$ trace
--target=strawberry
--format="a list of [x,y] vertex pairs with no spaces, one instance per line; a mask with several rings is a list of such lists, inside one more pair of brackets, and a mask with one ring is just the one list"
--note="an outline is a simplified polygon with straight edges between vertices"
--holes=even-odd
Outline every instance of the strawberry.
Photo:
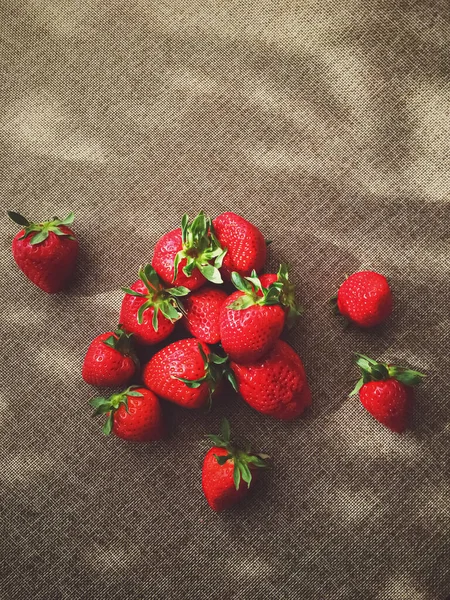
[[268,456],[264,454],[250,454],[249,450],[244,452],[231,444],[230,437],[230,427],[228,422],[225,418],[222,423],[220,436],[212,435],[206,436],[216,445],[207,452],[203,462],[202,475],[202,486],[204,494],[209,505],[214,511],[219,512],[228,508],[237,503],[248,493],[252,480],[256,478],[259,468],[267,467],[266,460]]
[[406,429],[408,416],[410,409],[412,397],[412,386],[416,385],[421,382],[425,375],[419,372],[405,368],[381,363],[361,354],[357,354],[358,358],[356,362],[361,371],[362,376],[350,395],[359,394],[360,401],[364,407],[374,418],[394,432],[401,433]]
[[213,283],[220,284],[222,280],[219,270],[226,252],[220,245],[214,233],[210,219],[202,211],[190,224],[188,215],[184,215],[182,219],[181,228],[176,229],[164,235],[155,245],[152,265],[158,274],[166,283],[178,286],[184,286],[191,290],[199,288],[208,280]]
[[155,354],[143,369],[143,379],[146,386],[162,398],[180,405],[186,408],[198,408],[208,404],[217,389],[225,373],[233,384],[234,379],[230,371],[226,369],[227,358],[219,356],[211,352],[207,345],[193,338],[189,338],[174,342]]
[[133,349],[131,338],[133,334],[127,334],[120,326],[113,332],[104,333],[98,336],[93,340],[88,349],[83,363],[82,374],[83,379],[90,385],[110,387],[122,386],[127,384],[136,372],[138,361]]
[[253,363],[244,365],[231,362],[231,367],[235,374],[238,391],[246,402],[257,411],[282,420],[291,420],[302,414],[306,407],[311,405],[311,393],[307,381],[304,367],[300,358],[292,348],[284,341],[278,340],[271,351],[263,358]]
[[227,297],[227,293],[217,287],[205,286],[189,295],[184,302],[185,315],[183,318],[183,322],[188,331],[196,338],[208,344],[217,344],[220,340],[220,331],[219,320],[221,307]]
[[19,268],[32,282],[47,293],[55,293],[61,291],[72,277],[78,253],[78,243],[72,230],[68,226],[74,221],[74,214],[70,213],[65,219],[54,218],[50,221],[36,223],[30,222],[20,214],[8,210],[9,217],[16,223],[23,227],[13,239],[12,247],[13,257]]
[[391,290],[386,278],[382,275],[372,271],[362,271],[353,274],[346,279],[340,287],[336,297],[331,301],[336,302],[338,311],[345,317],[359,326],[365,328],[378,325],[387,319],[391,315],[393,302]]
[[243,278],[235,271],[231,278],[238,291],[234,292],[222,306],[220,316],[220,328],[221,342],[225,352],[229,355],[231,360],[242,363],[251,363],[258,360],[271,349],[283,330],[286,317],[285,312],[280,300],[280,286],[276,283],[271,284],[268,288],[264,288],[254,272],[251,277]]
[[182,317],[182,306],[178,298],[188,294],[189,290],[182,286],[170,288],[165,288],[151,265],[147,265],[139,270],[139,279],[129,288],[121,288],[125,293],[120,312],[120,321],[124,330],[134,334],[136,342],[151,345],[156,344],[169,336],[175,327],[174,323]]
[[111,431],[117,436],[128,441],[145,442],[161,439],[165,434],[165,430],[160,402],[154,393],[143,387],[132,386],[122,392],[113,395],[108,398],[102,397],[93,398],[89,403],[95,410],[93,416],[106,413],[108,418],[102,429],[105,435],[109,435]]
[[223,265],[221,269],[221,274],[225,280],[230,281],[232,272],[238,272],[242,277],[250,275],[253,270],[257,272],[261,270],[266,260],[267,248],[264,237],[258,228],[246,220],[242,217],[231,212],[226,212],[215,218],[213,222],[214,230],[219,243],[221,247],[228,250],[223,258]]
[[288,266],[283,263],[276,274],[264,274],[260,276],[260,282],[264,288],[268,288],[274,284],[278,284],[280,291],[280,303],[285,307],[285,311],[287,316],[286,321],[287,327],[290,329],[295,323],[298,317],[303,313],[303,309],[297,302],[295,298],[295,285],[289,281],[289,273]]

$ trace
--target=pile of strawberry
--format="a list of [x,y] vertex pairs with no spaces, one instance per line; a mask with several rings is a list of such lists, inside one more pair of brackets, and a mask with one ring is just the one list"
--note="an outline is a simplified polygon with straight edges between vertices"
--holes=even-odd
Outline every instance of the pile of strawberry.
[[[230,385],[256,411],[280,420],[291,420],[300,416],[311,403],[311,395],[302,361],[292,347],[280,338],[284,329],[292,327],[301,312],[286,265],[282,264],[277,273],[261,274],[266,259],[267,243],[259,229],[243,218],[231,212],[224,213],[212,220],[203,211],[191,221],[185,214],[180,227],[164,235],[155,245],[152,262],[140,268],[137,280],[124,290],[118,328],[96,337],[88,347],[81,375],[88,384],[121,390],[108,397],[98,396],[89,401],[95,414],[107,416],[102,431],[130,441],[145,442],[161,439],[167,433],[160,401],[169,401],[190,410],[206,407]],[[73,212],[62,220],[56,217],[46,222],[32,223],[17,213],[9,212],[9,216],[23,228],[13,239],[13,255],[19,267],[31,281],[48,293],[59,292],[70,282],[77,257],[78,242],[72,230]],[[231,444],[229,423],[224,419],[220,436],[209,436],[214,445],[204,458],[202,483],[207,502],[216,511],[229,507],[246,494],[259,468],[266,467],[268,455],[245,452]],[[359,354],[356,362],[363,374],[353,393],[358,393],[362,404],[378,421],[396,432],[404,431],[411,403],[411,386],[421,381],[423,374],[404,368],[378,362]],[[334,300],[336,311],[361,328],[376,326],[388,318],[392,311],[392,294],[386,277],[371,271],[363,271],[346,278]],[[141,349],[163,343],[167,344],[154,353],[146,364],[140,365]],[[169,338],[179,322],[186,332],[186,338],[170,342]]]

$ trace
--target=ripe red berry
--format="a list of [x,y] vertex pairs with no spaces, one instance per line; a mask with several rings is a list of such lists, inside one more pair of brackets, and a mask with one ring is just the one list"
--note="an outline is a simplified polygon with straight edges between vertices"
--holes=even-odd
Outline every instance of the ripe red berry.
[[182,307],[178,298],[188,294],[189,290],[183,287],[165,288],[151,265],[147,265],[139,269],[139,279],[129,288],[121,288],[125,293],[120,312],[120,321],[124,330],[134,334],[134,338],[138,343],[152,345],[164,340],[171,334],[175,326],[175,322],[182,317]]
[[190,294],[183,303],[185,311],[183,322],[188,331],[196,338],[208,344],[215,344],[220,342],[220,313],[222,305],[227,298],[227,293],[217,287],[205,286],[200,289]]
[[260,230],[242,217],[231,212],[227,212],[220,215],[214,219],[213,224],[215,233],[221,247],[228,250],[223,258],[223,264],[221,272],[224,279],[230,281],[232,272],[236,272],[243,277],[250,275],[254,269],[257,273],[262,269],[266,259],[267,249],[264,237]]
[[373,271],[362,271],[349,276],[340,287],[337,294],[337,308],[342,315],[361,327],[370,327],[378,325],[387,319],[391,313],[393,305],[391,289],[385,277]]
[[104,333],[98,336],[93,340],[88,349],[83,363],[82,374],[83,379],[90,385],[109,387],[120,387],[126,385],[131,379],[135,373],[138,363],[134,350],[131,338],[133,334],[128,334],[119,326],[116,331]]
[[219,512],[229,508],[240,501],[248,493],[251,483],[256,479],[259,469],[267,466],[265,460],[270,457],[264,454],[251,454],[238,449],[230,442],[230,429],[228,421],[223,419],[220,436],[212,435],[207,436],[215,445],[206,455],[203,462],[202,475],[202,486],[204,494],[209,505],[214,511]]
[[146,442],[161,439],[165,434],[165,430],[161,408],[159,400],[150,390],[142,387],[133,386],[122,392],[113,395],[108,398],[100,397],[93,398],[90,402],[91,406],[95,409],[94,416],[101,414],[107,414],[107,420],[102,429],[104,434],[108,435],[112,432],[117,436],[126,440],[138,442]]
[[227,366],[227,357],[221,357],[210,351],[207,345],[196,339],[190,338],[173,342],[155,354],[146,365],[143,371],[143,379],[146,385],[159,396],[164,399],[190,409],[203,407],[208,404],[213,396],[217,392],[224,377],[228,378],[233,385],[234,379],[231,372]]
[[238,391],[244,400],[253,408],[259,412],[283,420],[291,420],[300,416],[311,403],[311,394],[303,364],[296,352],[284,341],[278,340],[271,351],[262,358],[252,363],[243,365],[231,361],[231,367],[235,374]]
[[176,286],[183,286],[191,290],[199,288],[208,280],[213,283],[222,284],[222,279],[219,271],[226,251],[222,248],[213,232],[210,220],[202,210],[190,224],[188,215],[183,216],[181,228],[176,229],[162,236],[155,246],[152,265],[160,277],[168,284]]
[[359,394],[361,403],[374,418],[394,432],[401,433],[406,429],[412,400],[412,387],[422,381],[424,374],[401,367],[380,363],[364,355],[358,354],[357,364],[361,371],[362,375],[351,395]]
[[64,219],[54,218],[50,221],[35,223],[30,222],[20,214],[8,210],[8,214],[13,221],[23,227],[13,239],[12,250],[15,261],[22,272],[35,284],[47,293],[56,293],[62,290],[71,280],[75,266],[78,253],[78,242],[73,231],[68,227],[75,220],[72,212]]
[[238,273],[233,273],[233,283],[239,289],[222,304],[220,319],[220,327],[221,343],[225,351],[233,361],[241,363],[251,363],[264,356],[271,349],[283,330],[286,318],[285,310],[280,301],[280,289],[276,283],[264,288],[254,272],[251,277],[242,278]]

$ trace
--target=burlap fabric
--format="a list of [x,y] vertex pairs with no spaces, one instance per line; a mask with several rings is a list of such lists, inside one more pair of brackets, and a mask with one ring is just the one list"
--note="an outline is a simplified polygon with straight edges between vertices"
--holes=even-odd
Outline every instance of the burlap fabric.
[[[332,2],[182,0],[1,0],[0,205],[37,219],[74,210],[81,251],[76,278],[68,293],[50,296],[31,285],[16,268],[9,249],[16,226],[1,218],[1,490],[2,600],[152,599],[201,600],[444,600],[450,592],[449,569],[449,266],[450,119],[449,64],[450,18],[448,2],[343,0]],[[304,359],[313,393],[313,406],[304,418],[289,425],[262,417],[232,395],[206,415],[168,407],[172,435],[166,442],[145,447],[105,438],[86,403],[94,391],[79,376],[84,353],[93,336],[117,324],[122,285],[133,283],[139,265],[149,260],[157,237],[203,207],[214,216],[230,209],[254,221],[271,240],[269,268],[289,260],[307,313],[288,339]],[[207,507],[200,488],[201,462],[208,446],[203,434],[216,431],[223,415],[230,417],[235,434],[273,457],[273,469],[266,474],[251,500],[235,510],[218,516]],[[414,367],[429,374],[417,395],[411,430],[401,437],[378,425],[349,394],[357,374],[351,363],[353,350]],[[378,269],[390,278],[396,302],[394,318],[377,331],[343,330],[326,305],[345,275],[362,268]]]

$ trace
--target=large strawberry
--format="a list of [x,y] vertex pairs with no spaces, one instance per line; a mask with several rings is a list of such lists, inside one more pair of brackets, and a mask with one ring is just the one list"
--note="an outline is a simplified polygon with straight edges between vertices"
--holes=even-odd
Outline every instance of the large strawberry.
[[267,466],[266,460],[268,456],[264,454],[251,454],[249,450],[243,451],[235,447],[230,440],[230,427],[228,421],[224,418],[221,428],[221,435],[210,435],[206,436],[216,445],[209,450],[204,459],[202,471],[202,486],[204,494],[209,505],[214,511],[219,512],[228,508],[240,501],[248,493],[251,482],[255,479],[259,469]]
[[259,279],[264,288],[269,288],[270,286],[275,284],[280,290],[280,302],[285,308],[287,315],[286,323],[288,328],[291,328],[295,323],[298,317],[303,314],[303,309],[297,302],[295,296],[295,286],[289,279],[289,270],[287,264],[281,264],[277,273],[275,274],[270,273],[261,275]]
[[393,306],[392,293],[387,279],[382,275],[372,271],[363,271],[352,274],[344,281],[338,290],[337,297],[333,299],[337,306],[338,311],[345,317],[359,326],[365,328],[378,325],[384,321],[390,316]]
[[253,270],[259,272],[262,268],[266,260],[267,248],[266,242],[263,235],[259,229],[242,217],[231,212],[227,212],[220,215],[213,220],[214,231],[221,247],[227,250],[223,260],[223,265],[221,269],[221,273],[224,279],[230,281],[232,272],[238,272],[242,277],[250,275]]
[[234,292],[222,306],[220,317],[220,327],[221,343],[225,351],[233,361],[244,363],[251,363],[262,357],[271,349],[283,330],[286,316],[280,300],[280,286],[275,282],[267,288],[263,287],[255,272],[253,272],[251,277],[242,278],[238,273],[232,273],[232,280],[238,291]]
[[155,354],[143,369],[143,379],[146,386],[162,398],[180,405],[186,408],[197,408],[207,405],[218,388],[225,373],[233,384],[234,378],[226,366],[227,358],[219,356],[211,352],[207,345],[197,339],[191,338],[173,342]]
[[416,385],[421,382],[425,375],[419,372],[402,367],[381,363],[361,354],[357,354],[358,357],[356,363],[360,369],[362,376],[350,395],[355,395],[359,393],[360,402],[374,418],[394,432],[401,433],[406,429],[408,417],[411,408],[412,392],[412,386]]
[[74,214],[70,213],[65,219],[53,218],[52,220],[38,223],[30,222],[24,217],[16,212],[8,211],[9,217],[23,228],[13,239],[12,248],[13,256],[20,270],[35,284],[47,293],[55,293],[61,291],[71,279],[76,261],[79,247],[73,231],[68,226],[74,221]]
[[126,385],[131,379],[136,372],[138,361],[133,348],[133,344],[131,339],[133,334],[128,334],[119,326],[116,331],[104,333],[98,336],[93,340],[88,349],[83,363],[82,374],[83,379],[90,385],[109,387],[117,387]]
[[223,283],[219,270],[226,252],[220,245],[214,233],[210,219],[202,211],[190,224],[188,215],[184,215],[182,219],[181,228],[176,229],[164,235],[155,245],[152,265],[161,278],[167,283],[177,286],[184,286],[191,290],[199,288],[208,280],[217,284]]
[[139,270],[139,279],[129,288],[121,288],[125,293],[120,312],[120,321],[124,330],[134,334],[134,339],[141,344],[153,345],[168,337],[172,333],[176,321],[182,317],[183,308],[178,298],[188,294],[189,290],[183,286],[169,288],[165,288],[151,265],[147,265]]
[[196,338],[208,344],[217,344],[220,340],[220,311],[223,304],[227,297],[227,293],[217,287],[205,286],[190,294],[183,303],[185,311],[183,322],[188,331]]
[[120,438],[131,441],[144,442],[161,439],[165,434],[165,430],[161,408],[159,400],[154,393],[143,387],[132,386],[122,392],[113,395],[108,398],[102,397],[93,398],[90,403],[95,410],[93,416],[106,413],[108,418],[102,429],[104,434],[108,435],[112,432]]
[[235,374],[238,390],[242,397],[251,407],[260,412],[279,419],[290,420],[299,416],[311,403],[311,395],[302,361],[293,349],[284,341],[278,340],[271,351],[263,358],[253,363],[244,365],[231,362],[231,367]]

